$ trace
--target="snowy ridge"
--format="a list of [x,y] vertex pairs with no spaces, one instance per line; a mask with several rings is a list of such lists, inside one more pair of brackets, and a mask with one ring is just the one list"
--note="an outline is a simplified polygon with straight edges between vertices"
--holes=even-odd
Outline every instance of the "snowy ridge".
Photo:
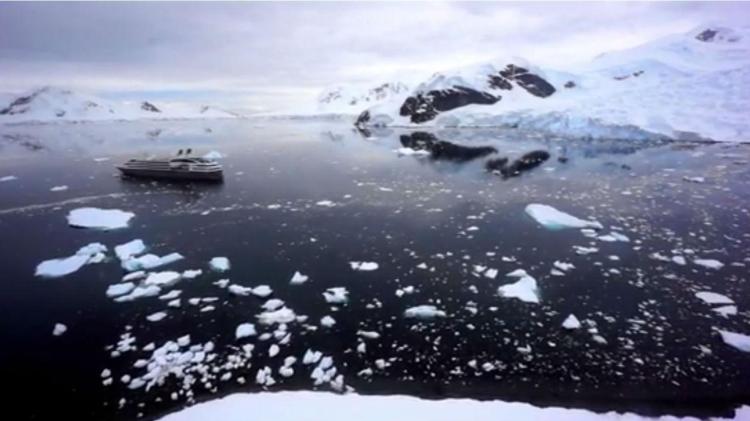
[[317,101],[318,107],[317,112],[328,113],[357,114],[364,108],[384,102],[394,97],[404,97],[410,89],[403,83],[395,81],[393,82],[386,82],[373,87],[367,87],[351,85],[342,85],[331,87],[326,89],[319,95]]
[[6,102],[0,104],[0,123],[71,121],[135,120],[140,119],[191,119],[214,118],[238,118],[237,114],[217,108],[204,105],[153,103],[148,101],[136,102],[116,102],[55,87],[43,87],[15,97],[9,100],[7,96],[2,97]]
[[[511,127],[579,137],[641,139],[646,138],[697,139],[741,142],[750,141],[750,124],[746,117],[750,112],[750,98],[743,94],[750,88],[750,27],[703,26],[685,34],[669,36],[631,49],[603,54],[586,65],[564,71],[536,68],[518,58],[438,73],[418,86],[408,97],[417,98],[427,92],[448,92],[467,88],[487,97],[447,105],[419,121],[415,121],[414,113],[404,112],[405,102],[390,101],[365,109],[357,123],[362,126]],[[518,80],[506,79],[510,84],[492,86],[490,79],[510,63],[554,86],[554,92],[546,96],[534,95],[531,90],[518,89]],[[429,98],[417,105],[423,107]]]

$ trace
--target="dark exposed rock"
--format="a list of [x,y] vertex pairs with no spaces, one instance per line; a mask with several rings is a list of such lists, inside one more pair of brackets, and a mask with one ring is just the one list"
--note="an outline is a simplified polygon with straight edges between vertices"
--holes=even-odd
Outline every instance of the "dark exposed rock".
[[573,88],[577,86],[574,81],[567,81],[564,85],[564,87],[569,89]]
[[14,110],[14,109],[30,103],[38,94],[38,92],[34,92],[33,94],[26,96],[22,96],[17,98],[9,104],[9,106],[1,110],[0,111],[0,115],[6,115],[21,114],[25,113],[28,109],[26,108],[22,108],[19,110]]
[[476,147],[459,145],[454,143],[437,139],[433,134],[425,132],[415,132],[408,135],[400,135],[400,143],[405,147],[417,150],[425,150],[430,152],[430,158],[434,160],[443,160],[457,162],[466,162],[497,152],[494,147],[486,146],[480,146]]
[[141,109],[145,111],[159,113],[161,112],[157,107],[150,103],[146,101],[143,101],[141,105]]
[[62,117],[67,113],[63,110],[56,110],[55,113],[56,117]]
[[520,158],[509,164],[507,158],[494,159],[486,162],[485,167],[488,171],[494,172],[498,172],[507,178],[517,176],[526,171],[528,171],[540,165],[544,162],[549,159],[550,155],[547,151],[541,150],[537,150],[525,154]]
[[712,41],[714,38],[718,33],[718,31],[710,29],[706,29],[699,34],[695,37],[696,39],[701,41],[708,42]]
[[512,90],[512,84],[508,80],[501,76],[492,74],[489,77],[488,83],[491,88],[505,90]]
[[399,112],[401,116],[409,116],[412,123],[422,123],[433,119],[440,112],[448,111],[453,109],[472,104],[481,104],[488,105],[496,103],[502,97],[459,86],[455,86],[451,88],[443,90],[435,90],[411,96],[405,100],[401,107]]
[[501,76],[509,80],[516,81],[516,83],[532,95],[543,98],[552,95],[556,90],[549,82],[537,75],[530,72],[526,69],[512,64],[508,64],[505,69],[499,72]]

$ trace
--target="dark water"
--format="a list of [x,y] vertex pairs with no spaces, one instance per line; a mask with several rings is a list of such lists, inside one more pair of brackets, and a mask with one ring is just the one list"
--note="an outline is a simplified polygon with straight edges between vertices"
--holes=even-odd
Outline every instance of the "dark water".
[[[264,365],[273,369],[276,383],[267,390],[313,389],[312,367],[300,363],[308,347],[332,357],[346,384],[363,394],[411,394],[429,398],[469,397],[653,414],[728,415],[741,403],[750,403],[750,356],[724,344],[715,328],[749,334],[750,147],[739,145],[566,140],[513,131],[455,130],[416,135],[453,144],[494,147],[499,152],[480,157],[435,154],[439,159],[397,155],[393,150],[413,141],[414,133],[386,132],[361,135],[342,122],[244,121],[240,122],[124,123],[5,127],[0,130],[0,177],[15,174],[19,179],[0,183],[0,334],[0,377],[5,385],[2,399],[17,409],[21,419],[111,419],[154,418],[195,402],[238,391],[259,391],[254,375]],[[136,238],[142,238],[153,254],[182,253],[186,259],[157,270],[203,269],[203,275],[170,288],[183,290],[181,308],[169,308],[155,296],[119,304],[104,296],[106,288],[124,276],[111,248]],[[131,390],[119,380],[125,374],[138,378],[146,369],[132,367],[136,360],[152,356],[141,348],[153,341],[157,347],[188,333],[194,343],[215,343],[210,385],[199,381],[190,387],[192,398],[181,392],[183,380],[173,375],[149,390]],[[224,152],[225,182],[221,185],[185,185],[121,180],[112,166],[128,157],[186,149]],[[255,321],[265,299],[235,296],[213,283],[223,277],[243,286],[269,285],[286,306],[310,320],[288,324],[291,339],[273,359],[266,352],[274,340],[234,339],[237,324]],[[523,213],[528,203],[542,203],[604,224],[603,235],[614,229],[630,237],[630,242],[605,242],[585,237],[579,230],[550,231]],[[68,256],[92,241],[108,245],[110,259],[61,278],[34,278],[35,265],[46,259]],[[64,219],[69,210],[86,206],[123,209],[137,214],[127,229],[104,231],[73,229]],[[505,178],[484,172],[485,160],[505,156],[512,160],[531,150],[548,150],[551,159],[517,177]],[[503,275],[521,267],[537,280],[541,298],[539,305],[498,296],[497,287],[515,281]],[[733,298],[740,313],[724,318],[694,296],[697,291],[713,291]],[[428,322],[403,318],[404,309],[421,304],[437,305],[448,316]],[[347,287],[350,302],[332,308],[320,295],[327,287]],[[128,331],[139,348],[112,358],[111,347]],[[253,355],[231,370],[224,366],[245,342],[255,344]],[[230,258],[232,269],[222,274],[209,271],[208,260],[216,255]],[[277,373],[285,356],[297,356],[294,376],[285,379]],[[381,338],[366,340],[366,353],[357,352],[358,330],[378,331]],[[585,325],[572,333],[561,329],[562,320],[573,312]],[[717,271],[691,263],[693,257],[718,259],[726,265]],[[212,312],[187,302],[193,297],[219,297]],[[378,271],[351,271],[349,261],[377,261]],[[686,256],[687,266],[648,257],[653,253]],[[556,260],[575,264],[563,277],[549,274]],[[495,279],[473,273],[475,264],[499,270]],[[338,322],[331,328],[308,329],[328,314]],[[295,270],[311,277],[304,285],[288,285]],[[103,386],[99,375],[105,367],[113,372],[114,385]],[[144,316],[166,309],[168,318],[152,324]],[[50,333],[56,322],[67,324],[69,331],[58,338]],[[574,246],[597,246],[596,254],[577,255]],[[413,285],[415,293],[396,297],[396,289]],[[607,344],[597,343],[589,329],[594,327]],[[368,367],[374,371],[370,378],[356,375]],[[684,177],[705,177],[702,183],[687,182]],[[256,323],[258,334],[275,330]],[[66,191],[50,192],[55,185],[69,185]],[[331,207],[316,204],[325,199],[336,203]],[[390,365],[378,369],[378,358]],[[232,379],[219,380],[229,370]]]

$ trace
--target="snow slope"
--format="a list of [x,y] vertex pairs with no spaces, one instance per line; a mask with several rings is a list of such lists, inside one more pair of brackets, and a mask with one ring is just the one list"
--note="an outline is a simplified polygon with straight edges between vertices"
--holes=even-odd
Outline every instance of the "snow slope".
[[116,102],[55,87],[43,87],[10,99],[2,97],[7,102],[0,104],[0,123],[68,121],[134,120],[141,119],[168,119],[233,118],[239,117],[236,114],[213,107],[187,104],[172,104],[152,103],[147,101],[139,102]]
[[[750,141],[750,98],[746,94],[750,89],[750,26],[731,27],[711,26],[657,40],[632,49],[603,54],[590,63],[563,72],[520,64],[553,85],[556,91],[546,98],[532,95],[522,89],[494,91],[487,87],[488,77],[510,63],[519,64],[517,59],[439,73],[423,83],[410,93],[367,109],[370,118],[363,125],[387,126],[489,127],[504,126],[546,131],[554,134],[598,138],[618,137],[635,138],[666,137],[676,139],[709,139],[721,141]],[[402,116],[400,110],[406,97],[413,97],[432,89],[446,89],[464,87],[503,97],[494,104],[472,104],[441,112],[434,119],[416,124],[407,116]]]
[[356,115],[364,108],[379,104],[394,97],[399,97],[409,92],[409,88],[403,83],[399,82],[386,82],[373,87],[368,87],[353,85],[339,85],[325,89],[317,98],[317,112],[325,114],[351,114]]
[[[542,408],[523,403],[515,403],[500,401],[479,401],[467,399],[426,400],[402,395],[380,396],[344,395],[316,392],[283,392],[239,393],[199,404],[161,418],[162,421],[190,421],[207,420],[240,421],[253,419],[262,420],[307,421],[321,420],[330,421],[456,421],[461,420],[484,421],[516,420],[557,421],[598,421],[609,420],[636,421],[652,419],[657,420],[696,420],[696,418],[681,418],[670,416],[651,418],[630,414],[620,414],[613,412],[599,414],[585,410],[554,407]],[[750,418],[750,406],[737,409],[734,419],[740,420]]]

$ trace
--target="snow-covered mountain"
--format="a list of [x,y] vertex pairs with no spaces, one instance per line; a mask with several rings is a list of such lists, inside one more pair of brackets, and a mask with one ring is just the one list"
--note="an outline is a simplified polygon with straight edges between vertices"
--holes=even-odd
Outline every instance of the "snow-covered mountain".
[[217,108],[203,105],[160,103],[156,104],[148,101],[136,102],[116,102],[55,87],[43,87],[15,97],[9,100],[5,97],[6,102],[0,105],[0,123],[13,123],[37,121],[41,122],[60,121],[91,121],[114,120],[159,119],[236,118],[237,114]]
[[563,71],[539,68],[519,59],[510,59],[435,74],[412,91],[365,109],[356,121],[359,126],[416,126],[465,127],[506,126],[546,131],[558,134],[599,138],[612,137],[641,138],[653,137],[686,138],[703,138],[727,141],[750,141],[750,99],[746,93],[750,91],[750,26],[730,28],[715,25],[702,27],[688,33],[671,36],[631,49],[603,54],[586,65]]
[[409,91],[408,86],[400,82],[386,82],[373,87],[367,87],[351,85],[339,85],[325,89],[318,97],[317,102],[317,111],[324,113],[358,114],[364,108],[372,106],[387,101],[392,98],[401,96]]

